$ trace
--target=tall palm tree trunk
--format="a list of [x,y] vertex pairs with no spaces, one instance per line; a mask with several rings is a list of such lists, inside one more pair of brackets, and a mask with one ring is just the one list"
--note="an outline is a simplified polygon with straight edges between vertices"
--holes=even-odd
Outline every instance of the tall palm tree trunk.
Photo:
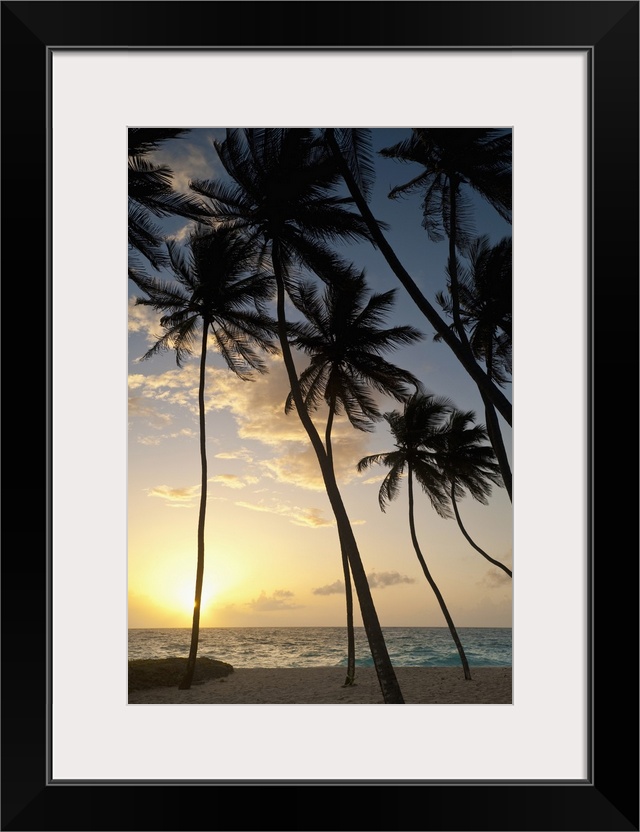
[[411,537],[416,554],[421,565],[426,578],[434,593],[439,603],[440,607],[447,622],[449,629],[458,651],[464,671],[465,680],[471,680],[471,675],[465,652],[452,619],[442,595],[434,580],[431,575],[420,549],[416,534],[414,517],[413,477],[411,465],[409,462],[407,475],[408,483],[409,507],[409,522]]
[[457,177],[451,173],[449,177],[450,228],[449,233],[449,254],[448,263],[451,291],[453,321],[460,341],[470,349],[465,330],[460,317],[460,309],[458,275],[457,267],[458,263],[457,254]]
[[285,288],[278,243],[274,240],[272,246],[273,266],[277,289],[277,319],[279,340],[296,410],[315,451],[329,500],[334,513],[342,545],[346,551],[360,605],[362,617],[383,697],[384,702],[390,704],[405,704],[388,652],[353,531],[336,482],[334,474],[321,439],[306,409],[298,383],[298,379],[289,344],[285,311]]
[[209,322],[203,319],[203,333],[200,366],[199,391],[198,395],[201,471],[201,489],[197,535],[197,562],[195,592],[190,650],[188,658],[186,671],[179,685],[179,689],[184,690],[190,689],[194,674],[198,647],[200,614],[204,571],[204,538],[207,495],[207,467],[204,393],[205,389],[206,354]]
[[[355,675],[355,638],[353,614],[353,599],[350,569],[346,549],[341,539],[341,556],[343,569],[345,588],[347,635],[347,672],[343,687],[354,685]],[[334,395],[331,400],[325,435],[325,446],[329,464],[333,470],[333,456],[331,438],[332,427],[335,411],[336,400]]]
[[427,300],[401,263],[384,236],[362,194],[338,146],[332,129],[326,129],[325,136],[350,193],[368,227],[375,244],[380,250],[395,275],[432,326],[454,353],[465,369],[480,389],[484,390],[508,424],[512,424],[512,407],[510,402],[476,362],[469,348],[457,338],[435,309]]
[[451,491],[451,500],[455,516],[459,527],[463,535],[473,548],[491,563],[505,571],[512,578],[512,571],[508,569],[508,567],[499,561],[491,557],[485,552],[475,543],[467,532],[462,522],[455,497],[455,484],[452,484]]

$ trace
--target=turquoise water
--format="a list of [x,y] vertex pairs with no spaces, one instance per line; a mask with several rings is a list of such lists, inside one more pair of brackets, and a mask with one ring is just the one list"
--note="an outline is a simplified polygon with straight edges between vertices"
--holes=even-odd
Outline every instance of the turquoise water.
[[[198,655],[225,661],[237,668],[250,667],[291,667],[346,666],[346,629],[341,627],[306,627],[201,628]],[[442,667],[460,665],[460,657],[447,627],[390,627],[383,630],[391,661],[396,666]],[[510,628],[463,628],[456,629],[471,667],[489,667],[512,666],[512,632]],[[188,655],[191,632],[189,628],[169,628],[165,629],[133,629],[128,632],[129,659],[162,658]],[[364,628],[356,628],[356,666],[373,666]]]

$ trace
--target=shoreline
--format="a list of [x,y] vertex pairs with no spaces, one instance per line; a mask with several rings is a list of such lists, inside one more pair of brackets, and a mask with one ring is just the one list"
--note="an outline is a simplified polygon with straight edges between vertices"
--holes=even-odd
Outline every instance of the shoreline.
[[[356,668],[355,685],[347,688],[342,687],[346,672],[345,667],[306,667],[302,668],[237,668],[227,676],[192,685],[191,689],[183,691],[175,687],[159,687],[133,691],[127,695],[129,704],[347,704],[384,704],[375,669],[371,667]],[[406,704],[512,704],[512,667],[471,667],[472,680],[465,680],[462,669],[457,667],[396,667],[395,672]]]

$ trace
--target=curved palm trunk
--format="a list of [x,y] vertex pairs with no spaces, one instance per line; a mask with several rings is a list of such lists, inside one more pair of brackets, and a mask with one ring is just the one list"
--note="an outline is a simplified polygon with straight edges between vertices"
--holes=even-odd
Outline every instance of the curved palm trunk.
[[184,690],[190,688],[194,676],[199,637],[199,627],[204,568],[204,536],[207,494],[207,469],[204,395],[206,362],[207,341],[209,322],[203,319],[203,332],[200,365],[199,391],[198,395],[201,469],[201,489],[197,536],[197,567],[191,641],[186,671],[179,685],[179,689]]
[[[449,181],[450,209],[449,261],[450,285],[451,289],[453,321],[461,341],[468,346],[468,339],[460,315],[460,309],[457,261],[457,232],[456,228],[457,218],[457,178],[452,174]],[[487,393],[481,386],[477,385],[485,407],[485,418],[488,438],[492,446],[498,462],[504,484],[510,499],[512,502],[512,475],[495,407]],[[490,380],[493,376],[491,350],[489,350],[487,361],[487,375]]]
[[[343,688],[355,684],[355,638],[353,614],[353,597],[349,564],[345,547],[341,541],[341,555],[345,586],[347,637],[347,672]],[[331,433],[335,410],[335,395],[331,401],[325,434],[325,446],[329,464],[333,470],[333,457],[331,439]]]
[[454,624],[443,597],[431,575],[420,549],[417,538],[414,519],[413,476],[410,462],[408,466],[409,520],[411,537],[416,554],[421,565],[426,578],[428,582],[435,594],[448,625],[453,639],[456,645],[464,671],[465,680],[471,680],[471,675],[466,655]]
[[451,492],[451,500],[457,522],[462,533],[471,546],[490,562],[503,570],[512,578],[512,571],[505,565],[499,561],[491,557],[476,544],[469,535],[463,525],[459,512],[455,498],[455,485],[452,483]]
[[342,545],[346,553],[352,573],[364,625],[382,693],[384,702],[390,704],[403,704],[404,700],[388,652],[353,531],[322,441],[306,409],[298,383],[298,379],[289,344],[285,314],[285,289],[278,244],[274,239],[272,246],[272,256],[277,289],[277,319],[279,340],[296,410],[315,451],[327,493],[336,521]]
[[337,162],[348,189],[369,229],[375,244],[380,250],[395,275],[432,326],[454,353],[465,369],[476,383],[487,395],[510,426],[512,422],[512,406],[504,394],[491,380],[475,360],[469,348],[457,338],[435,309],[428,301],[405,269],[384,236],[356,183],[341,153],[334,136],[332,129],[326,129],[325,135],[330,148]]
[[504,484],[510,500],[512,503],[512,474],[497,416],[495,409],[490,401],[486,397],[482,391],[480,391],[485,407],[485,419],[488,437],[492,446],[498,462]]

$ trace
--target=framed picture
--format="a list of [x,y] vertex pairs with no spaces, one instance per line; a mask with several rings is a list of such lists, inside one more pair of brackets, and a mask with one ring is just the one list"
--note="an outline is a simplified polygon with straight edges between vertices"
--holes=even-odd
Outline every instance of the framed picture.
[[[43,535],[35,535],[19,506],[11,513],[23,519],[3,557],[4,668],[2,829],[229,829],[638,830],[637,546],[628,519],[638,512],[623,486],[628,450],[612,449],[611,435],[625,409],[609,391],[637,383],[638,219],[638,2],[260,2],[2,2],[5,282],[24,275],[39,301],[36,321],[27,313],[23,325],[38,332],[26,379],[8,376],[33,411],[46,413],[46,430],[27,443],[45,463]],[[126,390],[126,296],[124,292],[124,140],[126,126],[283,126],[298,125],[407,126],[412,123],[509,127],[514,133],[514,266],[517,386],[514,392],[514,558],[519,566],[515,586],[513,705],[341,709],[260,705],[228,706],[221,721],[211,709],[126,705]],[[11,464],[11,495],[33,494],[33,465]]]

